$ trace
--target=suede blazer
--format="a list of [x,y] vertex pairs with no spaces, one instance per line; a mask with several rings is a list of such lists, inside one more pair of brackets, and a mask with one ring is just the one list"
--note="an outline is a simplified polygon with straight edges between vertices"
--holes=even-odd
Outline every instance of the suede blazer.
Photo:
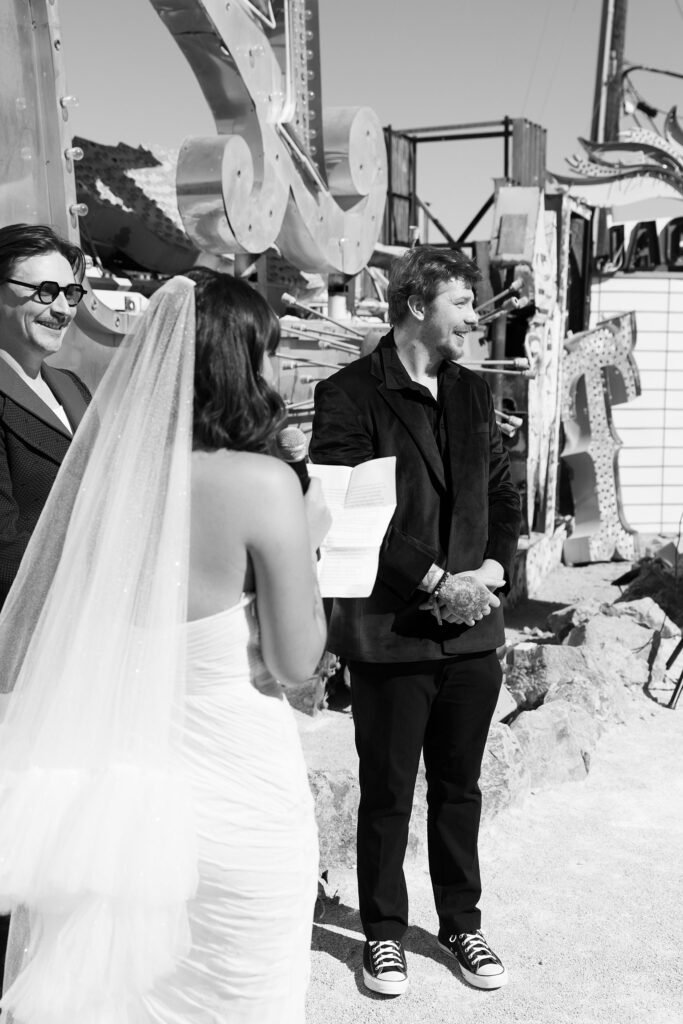
[[[329,649],[352,662],[408,662],[441,659],[457,654],[491,650],[504,643],[503,613],[499,608],[472,627],[438,623],[430,612],[418,610],[427,595],[416,588],[434,562],[453,573],[478,568],[489,556],[502,564],[509,580],[521,522],[521,499],[510,477],[509,460],[496,423],[490,387],[481,377],[456,363],[448,363],[441,384],[447,406],[446,416],[451,490],[447,484],[442,460],[427,414],[420,404],[405,398],[405,379],[391,331],[371,354],[352,363],[317,384],[310,456],[314,463],[354,466],[369,459],[396,455],[397,507],[383,542],[375,586],[368,599],[335,599],[330,624]],[[444,521],[448,538],[447,550],[442,550],[439,538],[444,536]]]
[[[71,437],[64,424],[6,363],[0,359],[0,607],[4,602],[18,570],[20,562],[69,446]],[[91,398],[88,388],[73,372],[43,365],[42,376],[63,407],[73,430],[78,426]]]

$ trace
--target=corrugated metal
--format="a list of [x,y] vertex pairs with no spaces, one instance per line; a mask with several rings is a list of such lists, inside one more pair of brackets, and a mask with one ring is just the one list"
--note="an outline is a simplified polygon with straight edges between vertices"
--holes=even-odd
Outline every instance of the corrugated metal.
[[382,240],[387,245],[411,245],[410,225],[416,223],[415,195],[416,191],[416,140],[394,132],[389,127],[385,131],[389,169],[387,199],[383,223]]
[[514,183],[523,186],[530,186],[543,187],[545,179],[546,143],[546,130],[540,126],[525,119],[518,118],[512,121],[512,165],[511,172]]

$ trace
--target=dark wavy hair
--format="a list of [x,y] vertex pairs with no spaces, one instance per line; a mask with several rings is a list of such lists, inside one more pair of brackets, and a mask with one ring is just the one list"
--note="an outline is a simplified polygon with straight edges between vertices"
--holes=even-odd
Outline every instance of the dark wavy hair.
[[461,280],[471,288],[481,279],[481,275],[475,263],[463,253],[457,250],[427,245],[419,245],[408,250],[391,265],[389,276],[389,283],[387,293],[389,322],[393,325],[399,325],[409,312],[408,301],[412,295],[420,296],[426,304],[431,303],[436,296],[440,284],[452,279]]
[[84,253],[78,246],[65,240],[55,233],[53,229],[45,225],[31,225],[24,223],[17,223],[0,228],[0,283],[13,276],[15,265],[25,259],[35,256],[56,252],[65,257],[69,263],[78,282],[82,282],[86,267]]
[[277,348],[280,336],[279,321],[266,300],[245,281],[201,267],[185,275],[195,281],[196,337],[193,420],[193,445],[195,449],[213,450],[224,448],[264,453],[269,451],[273,440],[286,416],[283,398],[262,376],[263,359]]

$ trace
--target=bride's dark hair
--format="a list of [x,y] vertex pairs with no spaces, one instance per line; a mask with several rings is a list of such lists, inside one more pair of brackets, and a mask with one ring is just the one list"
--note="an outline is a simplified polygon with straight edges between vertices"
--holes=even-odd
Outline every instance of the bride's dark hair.
[[276,350],[280,338],[279,321],[266,300],[247,283],[227,275],[201,267],[185,275],[195,281],[196,339],[193,422],[193,448],[208,450],[223,448],[266,453],[286,416],[283,399],[262,375],[263,359]]

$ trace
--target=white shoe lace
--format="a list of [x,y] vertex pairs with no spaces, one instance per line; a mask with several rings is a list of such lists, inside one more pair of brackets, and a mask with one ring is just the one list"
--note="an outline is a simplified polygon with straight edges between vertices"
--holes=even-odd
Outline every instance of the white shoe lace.
[[[457,936],[460,942],[465,954],[476,972],[483,966],[493,964],[502,967],[502,963],[488,945],[481,932],[479,931],[473,933],[462,933]],[[451,936],[449,941],[453,942],[456,940],[456,936]]]
[[401,947],[399,942],[395,940],[370,940],[369,944],[374,973],[378,973],[381,971],[398,971],[404,974],[405,968],[401,952]]

